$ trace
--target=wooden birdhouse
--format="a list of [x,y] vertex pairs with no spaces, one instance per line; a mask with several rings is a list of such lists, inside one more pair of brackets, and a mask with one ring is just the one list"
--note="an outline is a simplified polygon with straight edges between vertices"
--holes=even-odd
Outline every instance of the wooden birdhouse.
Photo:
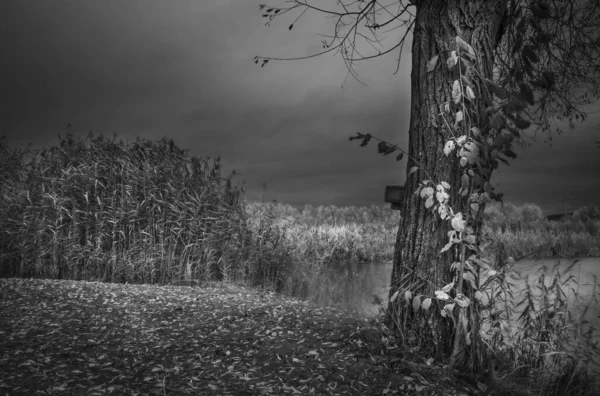
[[404,186],[386,186],[385,193],[385,203],[391,203],[391,209],[396,210],[400,210],[404,198],[405,188]]

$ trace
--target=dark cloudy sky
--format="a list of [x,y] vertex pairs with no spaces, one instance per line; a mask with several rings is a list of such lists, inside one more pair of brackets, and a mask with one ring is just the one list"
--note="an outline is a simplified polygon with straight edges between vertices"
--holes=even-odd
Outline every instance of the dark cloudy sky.
[[[68,122],[75,133],[85,136],[89,131],[134,141],[137,136],[157,140],[166,135],[193,155],[222,156],[226,171],[237,170],[246,182],[249,199],[257,198],[261,183],[267,183],[269,197],[297,205],[362,205],[383,202],[384,186],[404,183],[405,163],[377,155],[375,146],[365,149],[346,139],[357,131],[368,132],[406,147],[409,116],[410,80],[410,40],[405,47],[399,73],[395,75],[397,52],[356,67],[364,86],[349,78],[344,84],[346,69],[340,57],[330,55],[302,61],[272,62],[263,69],[253,63],[253,56],[293,57],[312,54],[320,50],[321,34],[332,34],[333,22],[308,12],[290,33],[286,27],[293,21],[287,15],[266,27],[257,6],[264,0],[80,0],[76,1],[2,0],[0,7],[0,97],[3,103],[0,113],[1,135],[6,135],[10,147],[57,145],[57,133],[65,134]],[[548,213],[562,211],[564,198],[570,195],[574,205],[600,204],[600,151],[593,142],[600,137],[600,115],[592,115],[587,123],[554,139],[553,147],[538,141],[508,168],[501,169],[496,178],[498,188],[513,203],[536,202]],[[389,40],[396,40],[403,31],[390,32]],[[283,0],[273,0],[272,5],[284,5]]]

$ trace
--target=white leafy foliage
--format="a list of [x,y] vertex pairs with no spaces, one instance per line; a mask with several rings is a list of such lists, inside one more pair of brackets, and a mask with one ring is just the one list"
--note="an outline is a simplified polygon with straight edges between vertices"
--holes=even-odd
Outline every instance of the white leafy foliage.
[[412,292],[408,290],[406,290],[404,295],[405,303],[408,304],[412,298]]
[[429,197],[433,195],[434,191],[432,187],[424,187],[421,191],[420,195],[421,197],[422,198]]
[[467,86],[465,88],[465,96],[466,96],[468,100],[472,101],[475,99],[475,95],[471,87]]
[[456,146],[454,140],[450,140],[446,142],[444,149],[444,154],[447,156],[453,151]]
[[444,105],[444,112],[449,113],[450,111],[450,107],[448,102],[447,101]]
[[465,167],[468,163],[468,161],[466,157],[461,157],[460,160],[460,165],[461,167]]
[[440,205],[438,208],[438,212],[442,220],[446,220],[449,216],[450,214],[448,206],[445,204],[440,204]]
[[437,193],[436,191],[436,197],[437,201],[441,204],[446,204],[449,200],[449,195],[444,187],[444,185],[440,184],[436,186]]
[[445,204],[447,203],[449,199],[449,195],[447,192],[443,191],[439,191],[437,192],[436,193],[436,197],[437,201],[441,204]]
[[430,72],[434,70],[436,66],[438,61],[439,55],[436,55],[432,58],[431,58],[427,65],[427,72]]
[[434,291],[436,292],[434,293],[437,299],[444,300],[450,300],[450,297],[446,292],[439,290],[438,291]]
[[444,310],[450,317],[452,314],[453,310],[455,306],[455,303],[451,303],[444,306]]
[[392,296],[390,299],[390,302],[394,302],[397,298],[399,294],[399,291],[396,291]]
[[476,127],[472,127],[471,129],[471,133],[472,132],[474,137],[480,136],[481,132],[480,128]]
[[461,86],[459,80],[455,80],[452,87],[452,97],[455,104],[457,104],[459,103],[462,96],[461,90]]
[[407,175],[407,178],[411,175],[417,171],[418,171],[419,167],[417,166],[413,166],[410,170]]
[[425,207],[429,209],[430,208],[434,205],[434,203],[433,196],[431,196],[427,198],[425,203]]
[[427,198],[425,204],[426,208],[429,208],[434,205],[433,198],[434,191],[432,187],[426,187],[422,189],[420,194],[421,198]]
[[447,65],[449,69],[450,69],[456,65],[458,61],[457,51],[452,51],[449,58],[447,60]]
[[465,221],[461,212],[457,213],[457,215],[456,213],[451,222],[453,229],[459,232],[460,232],[464,231],[465,227]]
[[445,181],[441,181],[443,182],[440,182],[440,184],[444,189],[449,190],[451,189],[451,187],[449,183]]
[[419,308],[421,304],[421,300],[420,296],[416,296],[413,298],[412,305],[413,311],[415,311],[416,312]]
[[431,298],[426,298],[421,304],[421,308],[424,310],[428,310],[431,304],[432,300]]
[[463,146],[467,139],[467,136],[463,135],[460,135],[456,141],[459,146]]
[[451,241],[449,242],[442,248],[440,252],[443,253],[447,251],[451,248],[452,248],[452,247],[454,243],[455,242]]
[[451,291],[455,284],[456,283],[452,282],[443,287],[442,290],[443,292],[447,293]]
[[455,124],[456,126],[459,122],[463,121],[464,117],[464,113],[462,111],[458,111],[455,116]]

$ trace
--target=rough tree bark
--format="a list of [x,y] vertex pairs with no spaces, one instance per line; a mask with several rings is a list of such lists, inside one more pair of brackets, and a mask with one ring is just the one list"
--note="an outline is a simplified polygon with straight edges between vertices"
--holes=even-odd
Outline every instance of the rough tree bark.
[[[427,312],[420,310],[414,313],[411,302],[404,301],[405,291],[410,290],[413,297],[418,295],[433,296],[435,291],[452,281],[450,266],[457,258],[457,252],[451,250],[441,254],[440,250],[447,243],[448,221],[443,221],[424,206],[424,200],[414,194],[421,181],[429,179],[429,175],[437,182],[446,181],[452,186],[460,186],[460,167],[455,156],[446,157],[443,153],[444,145],[451,135],[447,125],[439,115],[444,102],[452,102],[452,82],[458,78],[458,68],[449,69],[445,62],[451,51],[456,49],[456,35],[460,37],[474,48],[479,68],[486,78],[491,78],[494,64],[494,51],[503,32],[503,25],[508,12],[508,2],[504,0],[451,0],[447,1],[429,0],[419,0],[417,4],[416,22],[414,28],[412,52],[411,99],[411,115],[409,135],[409,159],[407,170],[419,165],[420,170],[408,176],[405,186],[406,196],[402,206],[402,215],[396,241],[394,263],[390,292],[390,298],[399,290],[398,298],[390,303],[387,318],[387,325],[401,335],[404,340],[417,342],[435,358],[445,360],[452,354],[453,342],[453,329],[451,321],[441,316],[442,305],[435,300]],[[463,211],[459,203],[458,188],[450,191],[450,204],[456,209]],[[439,55],[438,65],[432,72],[427,72],[427,64],[435,55]],[[467,356],[462,355],[460,366],[467,363]],[[480,114],[486,104],[480,102]]]

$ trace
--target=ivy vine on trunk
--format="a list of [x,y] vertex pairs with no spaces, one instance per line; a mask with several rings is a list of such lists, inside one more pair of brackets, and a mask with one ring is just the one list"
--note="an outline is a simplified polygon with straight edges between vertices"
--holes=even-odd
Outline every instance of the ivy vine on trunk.
[[[421,347],[431,350],[434,356],[443,359],[450,357],[453,347],[453,326],[450,320],[441,316],[442,306],[427,310],[413,310],[412,303],[407,303],[403,297],[406,290],[410,290],[413,297],[420,295],[429,296],[442,285],[450,283],[453,276],[449,266],[459,259],[454,249],[440,253],[447,240],[449,225],[424,206],[422,199],[414,194],[420,183],[430,175],[436,179],[446,181],[452,186],[460,185],[462,170],[456,157],[445,157],[443,150],[446,142],[453,136],[443,121],[437,115],[443,111],[439,104],[452,102],[452,82],[457,79],[458,71],[444,67],[444,61],[456,47],[456,36],[474,44],[473,49],[482,56],[477,57],[478,68],[485,73],[485,77],[491,79],[494,62],[494,52],[508,10],[506,0],[484,1],[461,0],[445,2],[435,1],[420,1],[417,9],[413,33],[411,90],[411,109],[408,169],[416,165],[427,172],[415,172],[406,179],[406,198],[403,203],[401,220],[396,242],[390,296],[400,289],[402,296],[391,303],[388,312],[387,324],[408,338],[417,340]],[[450,190],[450,201],[458,203],[458,211],[464,211],[465,203],[455,188]],[[437,55],[441,64],[428,72],[428,63]],[[480,101],[478,105],[480,114],[491,104]]]
[[[374,58],[402,48],[409,32],[413,31],[409,146],[406,150],[366,133],[359,133],[349,140],[361,140],[361,146],[367,146],[371,139],[379,140],[378,151],[385,156],[399,150],[398,159],[408,158],[402,216],[397,235],[386,322],[405,343],[416,345],[425,353],[448,363],[450,368],[484,369],[483,360],[490,353],[481,349],[487,345],[480,330],[484,304],[482,298],[485,286],[479,283],[482,272],[489,279],[498,275],[481,238],[481,216],[488,201],[502,197],[494,191],[491,178],[498,165],[516,157],[512,142],[524,143],[527,128],[535,126],[536,131],[550,133],[552,121],[586,120],[585,105],[598,99],[600,88],[600,41],[597,34],[600,23],[600,4],[594,0],[568,0],[552,3],[541,0],[399,0],[397,15],[391,15],[390,7],[377,1],[337,2],[339,9],[333,10],[295,0],[286,8],[259,6],[268,26],[275,17],[297,10],[303,10],[288,28],[293,29],[298,19],[309,9],[336,18],[335,34],[322,42],[322,51],[306,57],[285,59],[256,56],[253,61],[263,67],[271,60],[305,59],[336,51],[341,54],[350,75],[359,80],[353,68],[356,61]],[[392,27],[405,27],[406,31],[397,44],[383,51],[375,46],[381,29],[392,31]],[[495,335],[507,330],[507,321],[494,319]],[[376,50],[366,55],[356,42],[360,39]],[[501,264],[514,262],[509,258],[501,258]],[[368,38],[360,29],[367,31],[374,39]]]

